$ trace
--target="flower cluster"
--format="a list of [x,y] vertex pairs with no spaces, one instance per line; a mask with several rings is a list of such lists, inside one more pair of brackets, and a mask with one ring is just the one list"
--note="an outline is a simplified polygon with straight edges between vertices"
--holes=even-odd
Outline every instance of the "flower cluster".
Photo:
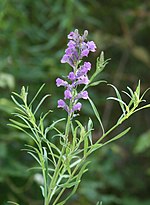
[[[82,104],[78,101],[80,98],[85,99],[89,98],[88,97],[88,92],[84,90],[84,89],[79,92],[77,91],[77,87],[82,84],[86,86],[89,82],[88,75],[87,77],[88,70],[89,72],[91,68],[91,64],[90,62],[86,62],[85,61],[83,65],[80,65],[83,57],[87,57],[90,52],[95,52],[96,50],[96,46],[94,42],[93,41],[89,41],[85,40],[87,39],[88,32],[89,31],[85,30],[83,35],[82,36],[79,34],[77,28],[75,31],[70,33],[68,36],[69,41],[67,45],[68,46],[66,50],[64,55],[61,60],[61,63],[67,63],[72,67],[72,71],[68,74],[67,79],[67,81],[60,78],[56,78],[56,83],[57,87],[61,86],[65,87],[64,95],[64,99],[62,99],[58,100],[58,108],[62,108],[66,110],[70,115],[76,111],[80,111]],[[68,106],[66,102],[65,101],[69,100],[69,104]]]

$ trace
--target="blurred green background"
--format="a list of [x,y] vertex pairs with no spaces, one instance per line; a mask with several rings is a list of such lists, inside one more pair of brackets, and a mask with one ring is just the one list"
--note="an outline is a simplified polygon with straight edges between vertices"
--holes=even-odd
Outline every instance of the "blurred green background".
[[[89,40],[94,40],[98,48],[96,53],[90,55],[89,59],[94,65],[97,57],[103,49],[105,53],[105,58],[111,58],[110,62],[99,78],[106,79],[108,83],[112,83],[121,90],[125,90],[127,85],[133,88],[135,88],[139,78],[142,83],[142,92],[150,86],[150,1],[132,0],[121,1],[119,0],[34,0],[0,0],[0,114],[0,205],[6,205],[8,200],[14,201],[24,205],[42,205],[42,196],[35,178],[35,174],[27,170],[35,164],[34,160],[23,151],[21,151],[25,143],[33,144],[25,135],[7,125],[11,116],[14,111],[14,106],[10,97],[12,91],[20,92],[22,85],[29,86],[30,90],[30,98],[34,95],[39,87],[44,83],[47,83],[41,94],[51,93],[51,98],[44,103],[43,111],[50,109],[54,109],[55,113],[48,118],[49,122],[63,116],[64,112],[56,109],[57,101],[62,95],[62,90],[55,87],[55,81],[56,77],[66,74],[70,68],[64,64],[60,64],[60,60],[66,47],[68,33],[77,27],[81,33],[87,28],[89,32]],[[92,162],[89,168],[89,172],[84,175],[83,180],[76,195],[67,203],[71,205],[89,205],[96,204],[97,201],[103,201],[103,205],[150,205],[150,110],[144,110],[138,113],[126,122],[124,126],[132,126],[132,129],[128,135],[117,142],[113,143],[105,148],[96,152],[91,158]],[[110,102],[106,102],[106,98],[114,94],[111,88],[104,84],[91,89],[90,88],[89,92],[100,112],[106,129],[115,123],[121,111],[117,103]],[[86,123],[89,115],[94,121],[94,116],[90,108],[88,103],[85,102],[81,115],[82,121]],[[100,134],[100,130],[95,120],[95,140]],[[150,96],[148,93],[145,98],[150,102]]]

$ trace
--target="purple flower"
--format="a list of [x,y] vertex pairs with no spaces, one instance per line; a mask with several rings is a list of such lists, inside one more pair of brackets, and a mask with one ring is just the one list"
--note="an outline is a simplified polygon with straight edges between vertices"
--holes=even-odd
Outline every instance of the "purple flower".
[[89,53],[89,50],[87,49],[85,49],[81,51],[81,58],[85,56],[87,57]]
[[75,74],[73,73],[75,72],[70,72],[68,76],[68,79],[72,81],[74,81],[76,78]]
[[72,48],[70,48],[68,47],[65,51],[65,52],[67,56],[71,56],[73,52],[72,53]]
[[58,108],[64,108],[66,105],[67,104],[63,101],[65,100],[59,99],[58,102]]
[[74,32],[70,32],[68,35],[68,39],[74,39],[75,35],[75,33]]
[[77,41],[80,37],[79,32],[78,34],[78,29],[77,30],[76,28],[74,32],[70,32],[68,36],[68,39],[73,39],[71,40]]
[[67,89],[66,91],[65,89],[64,96],[65,101],[67,99],[71,99],[72,97],[71,91]]
[[67,104],[63,101],[65,100],[59,99],[58,102],[58,106],[56,107],[61,108],[62,108],[68,112],[69,112],[69,110]]
[[78,61],[82,59],[83,57],[87,57],[90,51],[95,52],[96,50],[96,46],[94,42],[92,41],[90,41],[86,42],[87,34],[88,36],[88,32],[89,31],[85,30],[83,35],[82,36],[79,34],[77,28],[74,32],[70,32],[69,36],[68,34],[68,39],[70,39],[67,45],[69,47],[65,50],[65,54],[61,60],[61,63],[67,63],[72,67],[74,68],[77,62]]
[[96,50],[96,46],[94,42],[92,41],[88,41],[87,44],[89,51],[95,52]]
[[67,63],[72,67],[74,67],[74,63],[71,57],[69,56],[71,55],[64,54],[64,55],[61,60],[61,63]]
[[79,93],[76,97],[76,99],[80,99],[80,98],[84,99],[88,99],[88,92],[87,91],[83,91]]
[[91,63],[89,62],[84,62],[84,65],[83,66],[89,71],[91,68]]
[[77,72],[77,77],[79,77],[83,75],[86,75],[87,73],[91,68],[91,63],[89,62],[85,62],[83,66],[81,66]]
[[69,84],[67,82],[59,78],[58,79],[57,77],[56,82],[57,87],[64,86],[65,87]]
[[83,105],[79,102],[73,106],[72,111],[73,112],[78,110],[79,112],[80,110],[82,106]]
[[[88,56],[90,52],[95,52],[96,50],[96,46],[94,42],[92,41],[87,41],[88,30],[85,30],[83,35],[80,35],[77,29],[73,32],[70,32],[68,36],[68,40],[69,39],[65,53],[61,60],[61,63],[67,63],[74,69],[68,74],[67,78],[71,81],[69,83],[59,78],[56,79],[56,83],[57,87],[62,86],[66,88],[64,92],[64,100],[61,100],[63,99],[58,100],[58,107],[61,108],[65,109],[68,113],[70,115],[75,111],[80,111],[82,105],[80,102],[76,102],[80,99],[88,99],[88,92],[85,90],[78,93],[78,86],[76,85],[80,85],[82,84],[87,85],[89,82],[88,75],[87,77],[88,72],[91,68],[91,63],[89,62],[84,62],[83,66],[81,63],[83,57],[87,57]],[[69,104],[74,106],[70,107],[69,107],[66,102],[68,98],[72,104]]]
[[69,56],[65,54],[62,58],[61,61],[61,63],[65,63],[69,61]]
[[87,76],[81,76],[76,83],[76,85],[85,84],[85,85],[89,83],[89,80]]
[[68,47],[74,49],[76,45],[76,43],[72,40],[70,40],[67,45]]

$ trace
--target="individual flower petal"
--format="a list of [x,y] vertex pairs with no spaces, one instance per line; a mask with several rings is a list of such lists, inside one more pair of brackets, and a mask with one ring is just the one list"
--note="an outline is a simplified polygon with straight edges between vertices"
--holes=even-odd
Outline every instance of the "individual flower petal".
[[82,104],[79,102],[73,106],[72,111],[73,112],[78,110],[79,112],[81,110]]
[[64,99],[71,99],[72,97],[71,91],[67,89],[66,91],[65,89],[64,95]]
[[69,84],[67,82],[59,78],[57,78],[56,81],[56,86],[58,87],[63,86],[65,87]]
[[88,41],[87,44],[89,51],[95,52],[96,50],[96,46],[94,42],[92,41]]

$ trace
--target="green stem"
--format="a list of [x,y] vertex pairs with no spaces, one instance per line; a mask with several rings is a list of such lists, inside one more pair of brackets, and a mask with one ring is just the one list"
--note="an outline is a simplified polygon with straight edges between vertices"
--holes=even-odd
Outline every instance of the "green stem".
[[[53,191],[56,186],[57,180],[59,175],[62,159],[62,158],[65,152],[66,146],[63,145],[61,152],[61,154],[57,163],[57,165],[53,176],[50,184],[50,190],[48,194],[48,201],[50,202],[52,198],[53,194],[54,195]],[[65,133],[65,145],[67,144],[69,132],[70,131],[71,117],[72,116],[68,115],[66,126]]]
[[[66,183],[69,183],[72,178],[75,174],[79,168],[81,164],[85,161],[86,157],[83,157],[80,163],[80,164],[77,165],[70,176]],[[64,187],[59,194],[55,200],[53,204],[54,205],[56,204],[66,189],[65,187]]]

